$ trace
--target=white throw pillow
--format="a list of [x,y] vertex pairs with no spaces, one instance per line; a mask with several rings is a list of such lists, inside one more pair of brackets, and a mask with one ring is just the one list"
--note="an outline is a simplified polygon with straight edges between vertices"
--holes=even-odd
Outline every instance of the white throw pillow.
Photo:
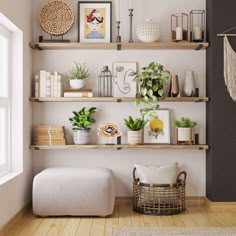
[[166,165],[156,166],[149,166],[135,163],[136,171],[136,175],[138,179],[139,177],[140,182],[144,183],[155,184],[169,184],[171,185],[176,183],[178,164],[179,163],[171,163]]

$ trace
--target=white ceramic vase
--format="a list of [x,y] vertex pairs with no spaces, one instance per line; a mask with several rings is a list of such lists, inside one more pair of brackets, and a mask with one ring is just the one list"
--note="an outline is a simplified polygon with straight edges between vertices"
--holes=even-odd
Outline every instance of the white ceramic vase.
[[188,97],[191,97],[195,95],[196,91],[194,77],[194,72],[192,71],[186,71],[185,73],[184,88],[184,95]]
[[159,41],[161,36],[161,33],[159,25],[155,23],[152,23],[152,19],[146,19],[146,23],[139,26],[136,31],[137,36],[140,41],[145,43],[149,43]]
[[84,145],[89,144],[90,140],[89,133],[89,131],[85,130],[76,130],[78,131],[74,131],[73,135],[73,139],[75,144]]
[[85,81],[80,79],[72,79],[74,80],[70,80],[70,85],[71,89],[80,89],[84,87],[85,83]]
[[142,130],[138,131],[127,131],[128,139],[128,144],[133,145],[142,144]]

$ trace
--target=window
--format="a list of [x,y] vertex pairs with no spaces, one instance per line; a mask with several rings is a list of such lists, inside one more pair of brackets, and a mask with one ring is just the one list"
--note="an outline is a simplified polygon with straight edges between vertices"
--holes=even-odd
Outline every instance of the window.
[[11,38],[11,32],[9,31],[0,24],[0,177],[6,174],[10,171],[11,166],[10,159],[10,106],[11,102],[10,101],[10,76],[11,78],[10,71],[10,58],[11,52],[10,54]]

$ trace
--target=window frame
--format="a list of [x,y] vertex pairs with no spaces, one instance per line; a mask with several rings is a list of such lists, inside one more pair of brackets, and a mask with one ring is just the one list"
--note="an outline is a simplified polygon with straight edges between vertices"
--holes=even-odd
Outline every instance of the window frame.
[[5,122],[6,120],[5,126],[6,124],[5,131],[5,138],[6,142],[5,147],[5,157],[3,157],[5,162],[4,164],[0,165],[0,178],[6,175],[11,172],[11,166],[12,168],[11,161],[11,136],[10,138],[11,130],[11,82],[12,78],[11,74],[12,64],[11,56],[12,40],[12,35],[11,31],[10,31],[0,24],[0,35],[6,39],[7,41],[7,51],[6,49],[7,55],[7,95],[5,96],[0,96],[0,108],[3,108],[5,111]]

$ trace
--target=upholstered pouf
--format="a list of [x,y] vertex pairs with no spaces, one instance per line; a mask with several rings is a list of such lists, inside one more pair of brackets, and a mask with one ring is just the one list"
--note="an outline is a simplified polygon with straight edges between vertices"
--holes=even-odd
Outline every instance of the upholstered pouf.
[[49,168],[36,175],[33,182],[33,211],[35,215],[44,216],[58,216],[67,215],[90,216],[104,216],[111,215],[113,212],[115,200],[114,177],[111,170],[103,168]]

